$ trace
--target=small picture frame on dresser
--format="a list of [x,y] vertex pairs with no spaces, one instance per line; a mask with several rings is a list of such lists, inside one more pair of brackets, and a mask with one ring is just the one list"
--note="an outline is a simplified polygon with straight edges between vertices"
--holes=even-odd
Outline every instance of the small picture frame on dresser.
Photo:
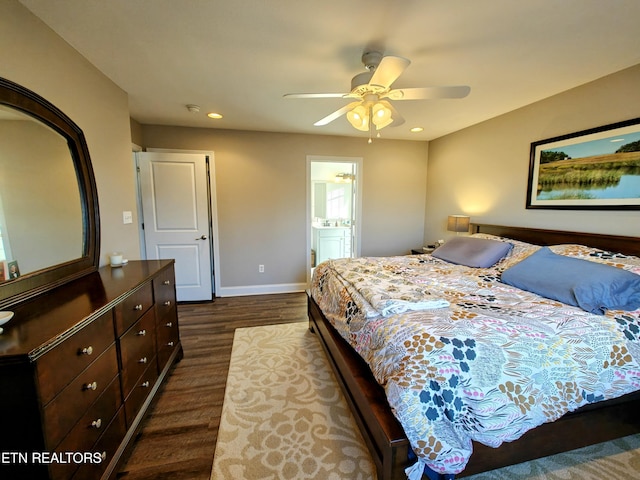
[[20,277],[20,271],[19,267],[18,262],[17,260],[15,260],[7,262],[7,269],[6,274],[9,280],[14,279],[16,279]]

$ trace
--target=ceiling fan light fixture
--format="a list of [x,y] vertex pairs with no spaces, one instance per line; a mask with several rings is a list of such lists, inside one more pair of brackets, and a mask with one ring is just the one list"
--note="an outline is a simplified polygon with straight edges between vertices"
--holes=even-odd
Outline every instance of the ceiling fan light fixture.
[[357,129],[363,131],[369,131],[369,117],[367,109],[362,105],[357,105],[356,107],[346,113],[347,119],[352,126]]
[[383,102],[379,102],[374,104],[372,108],[372,121],[376,127],[377,130],[380,130],[391,124],[393,122],[392,113],[391,109],[386,106]]

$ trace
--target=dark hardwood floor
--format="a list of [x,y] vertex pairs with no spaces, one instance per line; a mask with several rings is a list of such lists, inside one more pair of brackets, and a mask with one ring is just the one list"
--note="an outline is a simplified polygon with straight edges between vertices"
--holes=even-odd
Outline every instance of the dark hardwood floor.
[[148,414],[128,460],[121,468],[117,478],[124,480],[174,479],[179,480],[209,480],[222,407],[234,332],[236,328],[250,327],[264,325],[307,321],[306,293],[283,294],[217,298],[214,303],[194,304],[179,304],[178,309],[181,338],[184,350],[184,358],[173,369]]

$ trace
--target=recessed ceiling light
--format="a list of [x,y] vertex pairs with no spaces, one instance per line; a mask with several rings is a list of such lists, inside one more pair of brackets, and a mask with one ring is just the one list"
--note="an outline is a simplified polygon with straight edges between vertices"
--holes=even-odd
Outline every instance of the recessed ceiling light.
[[424,130],[423,127],[414,127],[409,130],[414,133],[422,132]]
[[224,117],[220,114],[215,112],[211,112],[207,114],[208,117],[214,119],[220,119]]

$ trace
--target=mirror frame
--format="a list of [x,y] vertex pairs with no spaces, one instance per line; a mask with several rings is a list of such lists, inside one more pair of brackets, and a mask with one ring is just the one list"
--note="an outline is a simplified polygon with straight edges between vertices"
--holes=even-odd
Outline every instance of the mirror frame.
[[9,80],[0,77],[0,104],[11,107],[45,124],[66,139],[77,176],[82,210],[83,236],[83,251],[79,258],[23,275],[16,279],[0,283],[0,309],[29,299],[46,292],[58,286],[96,271],[99,265],[100,243],[100,223],[97,190],[87,144],[82,130],[68,117],[52,104],[34,92]]

